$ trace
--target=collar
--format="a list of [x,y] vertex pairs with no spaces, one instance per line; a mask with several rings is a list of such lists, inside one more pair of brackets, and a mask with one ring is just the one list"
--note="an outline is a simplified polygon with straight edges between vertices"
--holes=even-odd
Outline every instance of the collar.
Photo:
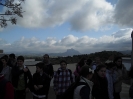
[[80,81],[82,82],[86,82],[91,88],[93,86],[93,82],[81,76],[80,78],[81,80]]

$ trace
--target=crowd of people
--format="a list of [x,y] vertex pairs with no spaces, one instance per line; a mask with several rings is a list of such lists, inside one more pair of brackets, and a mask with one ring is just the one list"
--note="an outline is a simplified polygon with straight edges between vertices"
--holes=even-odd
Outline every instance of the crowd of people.
[[[124,79],[129,79],[133,78],[133,69],[131,68],[129,73],[127,73],[127,71],[125,67],[122,62],[122,57],[115,57],[113,61],[101,62],[100,57],[96,57],[95,60],[94,60],[83,58],[78,62],[77,62],[75,70],[73,72],[72,70],[67,68],[67,63],[65,60],[61,60],[60,63],[60,69],[59,67],[57,71],[54,71],[52,63],[50,63],[48,54],[43,55],[43,60],[35,65],[36,66],[36,70],[33,76],[27,66],[24,65],[24,57],[22,56],[15,57],[15,54],[11,54],[8,56],[9,55],[4,55],[4,56],[0,58],[0,99],[26,99],[26,92],[30,91],[33,95],[33,99],[48,99],[49,90],[51,81],[52,78],[53,80],[53,89],[55,93],[56,97],[56,99],[68,99],[66,98],[73,99],[121,99],[120,94],[122,90],[122,83]],[[133,99],[133,84],[132,82],[129,92],[129,98]],[[69,97],[71,96],[72,98]]]

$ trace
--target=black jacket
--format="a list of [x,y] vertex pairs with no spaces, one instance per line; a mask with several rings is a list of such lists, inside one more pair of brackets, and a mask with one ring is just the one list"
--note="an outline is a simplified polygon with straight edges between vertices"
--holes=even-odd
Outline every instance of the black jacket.
[[[14,67],[12,67],[12,71],[11,72],[12,73],[12,83],[14,87],[17,88],[18,84],[19,76],[24,73],[24,80],[25,80],[25,88],[31,88],[32,87],[31,85],[32,85],[32,75],[31,75],[31,72],[29,71],[29,68],[27,72],[24,72],[23,70],[20,70],[18,66],[14,66]],[[26,68],[28,68],[27,66]],[[28,80],[27,80],[28,77]],[[28,81],[28,82],[27,82]]]
[[[53,67],[54,66],[50,63],[51,64],[45,65],[45,67],[43,69],[44,72],[49,76],[53,77],[54,72]],[[51,80],[51,79],[50,78],[50,80]]]
[[41,76],[40,73],[34,73],[33,76],[33,86],[36,85],[36,86],[39,85],[43,85],[43,87],[36,91],[37,90],[33,89],[33,93],[37,95],[46,95],[47,89],[46,89],[48,81],[48,77],[43,73]]
[[[106,76],[105,78],[102,78],[100,77],[96,74],[94,74],[93,77],[93,82],[94,84],[92,90],[92,96],[96,98],[94,99],[109,99],[108,92],[108,84]],[[94,79],[95,79],[95,80],[94,81]]]

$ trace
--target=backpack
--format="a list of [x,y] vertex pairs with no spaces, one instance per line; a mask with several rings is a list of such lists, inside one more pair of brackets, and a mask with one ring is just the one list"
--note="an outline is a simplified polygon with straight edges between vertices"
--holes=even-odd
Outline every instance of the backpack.
[[5,89],[7,82],[10,82],[4,79],[0,82],[0,99],[3,99],[5,95],[6,91],[5,93]]
[[[72,71],[69,69],[68,70],[70,74],[70,78],[72,84],[73,82]],[[57,70],[58,75],[59,75],[61,71],[59,70]]]
[[62,98],[60,99],[73,99],[74,94],[74,90],[75,90],[77,86],[84,85],[90,88],[88,84],[85,82],[77,82],[79,83],[73,82],[75,83],[71,84],[62,96]]

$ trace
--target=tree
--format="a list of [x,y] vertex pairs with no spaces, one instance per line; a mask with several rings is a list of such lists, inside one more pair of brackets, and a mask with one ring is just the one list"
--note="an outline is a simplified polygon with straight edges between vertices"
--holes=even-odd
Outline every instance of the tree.
[[0,14],[1,18],[0,16],[0,26],[1,28],[5,28],[7,26],[7,22],[11,22],[12,24],[16,24],[17,22],[16,16],[23,17],[22,13],[25,11],[22,11],[21,3],[25,1],[26,0],[18,0],[18,2],[16,2],[13,0],[0,0],[0,6],[5,7],[6,7],[6,11],[1,14],[0,12]]

